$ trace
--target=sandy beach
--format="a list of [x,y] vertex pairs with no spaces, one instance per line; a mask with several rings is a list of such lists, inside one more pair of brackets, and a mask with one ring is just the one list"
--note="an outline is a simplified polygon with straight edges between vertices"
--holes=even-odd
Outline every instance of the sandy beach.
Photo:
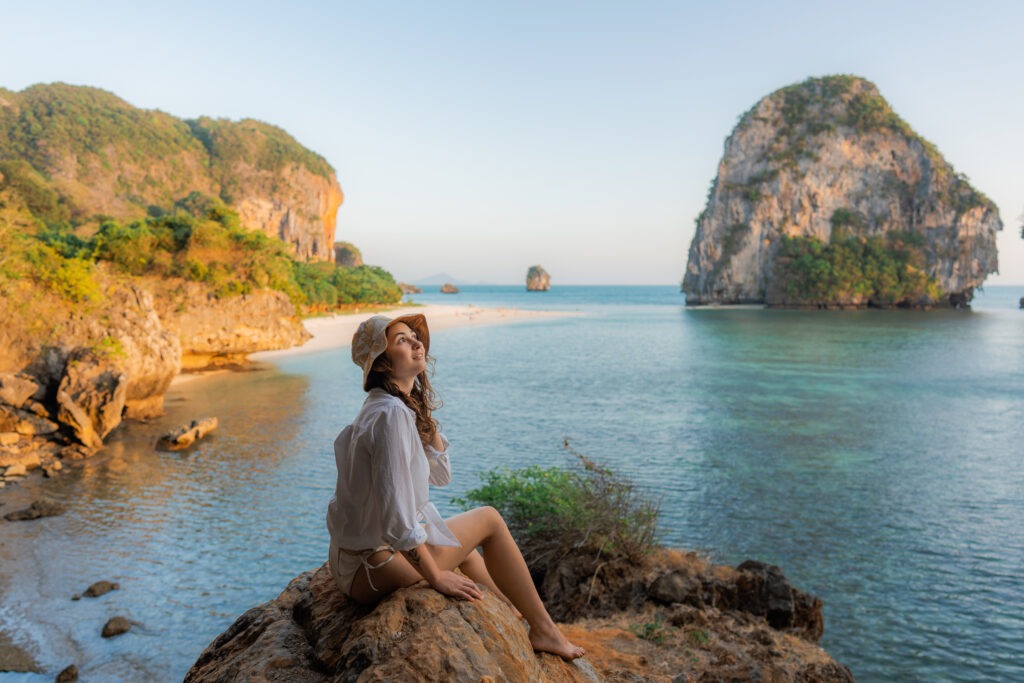
[[[415,307],[406,306],[382,311],[328,316],[304,319],[303,324],[313,336],[304,345],[287,349],[259,352],[248,355],[250,360],[262,362],[271,362],[285,357],[349,346],[354,333],[360,323],[372,315],[387,315],[395,318],[400,315],[418,313],[426,316],[432,332],[458,327],[503,324],[545,318],[581,315],[575,312],[527,310],[509,307],[484,308],[471,305],[435,305]],[[228,370],[216,370],[211,372],[180,374],[173,380],[172,387],[189,381]]]

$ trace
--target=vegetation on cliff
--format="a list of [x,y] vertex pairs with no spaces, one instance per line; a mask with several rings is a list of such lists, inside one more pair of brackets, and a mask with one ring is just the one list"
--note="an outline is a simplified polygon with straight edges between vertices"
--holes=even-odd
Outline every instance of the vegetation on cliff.
[[[326,198],[337,187],[330,164],[278,127],[249,119],[237,122],[204,117],[186,122],[164,113],[139,109],[104,90],[58,83],[32,86],[18,93],[0,88],[0,291],[13,279],[24,278],[78,305],[103,297],[94,269],[105,266],[113,276],[176,278],[208,284],[213,295],[223,297],[265,288],[285,292],[294,303],[310,312],[352,303],[396,303],[402,294],[389,273],[371,265],[336,269],[332,263],[306,263],[302,257],[331,258],[320,242],[333,237],[334,216],[340,197]],[[278,205],[262,218],[273,223],[280,211],[291,217],[279,234],[249,222],[263,204]],[[324,187],[304,187],[294,168],[323,180]],[[302,200],[303,193],[320,197],[316,200]]]

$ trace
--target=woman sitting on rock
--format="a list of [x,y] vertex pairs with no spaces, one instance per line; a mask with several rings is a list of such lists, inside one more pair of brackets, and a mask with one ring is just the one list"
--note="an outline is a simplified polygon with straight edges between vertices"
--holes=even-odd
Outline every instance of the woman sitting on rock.
[[476,508],[444,520],[428,498],[428,483],[442,487],[451,480],[447,443],[431,413],[436,404],[427,374],[429,332],[424,315],[398,316],[396,320],[377,315],[361,323],[352,340],[352,360],[363,369],[363,389],[369,393],[356,419],[339,434],[334,444],[338,476],[336,490],[327,510],[327,524],[331,539],[329,566],[339,589],[361,604],[375,604],[392,591],[425,580],[436,590],[448,596],[474,601],[481,598],[480,583],[518,610],[530,625],[529,638],[534,649],[573,659],[582,656],[583,650],[569,642],[556,626],[541,601],[521,553],[500,514],[491,507]]

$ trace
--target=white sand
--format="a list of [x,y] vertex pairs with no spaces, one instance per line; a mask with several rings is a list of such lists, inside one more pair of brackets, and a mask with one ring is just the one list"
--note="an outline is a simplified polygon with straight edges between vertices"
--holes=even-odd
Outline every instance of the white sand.
[[[471,305],[428,305],[416,307],[405,306],[389,310],[366,313],[357,313],[305,319],[302,323],[313,336],[304,345],[287,349],[254,353],[248,356],[252,361],[271,362],[285,357],[350,346],[352,337],[361,322],[371,316],[380,314],[395,317],[400,315],[417,313],[426,315],[431,332],[457,327],[503,324],[543,318],[560,317],[580,314],[570,312],[527,310],[515,308],[483,308]],[[172,387],[198,378],[227,371],[214,370],[210,372],[181,374],[174,378]]]

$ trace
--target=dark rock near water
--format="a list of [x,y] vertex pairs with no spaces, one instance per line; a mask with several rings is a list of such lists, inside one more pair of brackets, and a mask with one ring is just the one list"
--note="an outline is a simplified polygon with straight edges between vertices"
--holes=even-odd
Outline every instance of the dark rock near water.
[[71,600],[77,600],[82,597],[97,598],[111,591],[119,589],[119,583],[102,580],[92,584],[80,595],[73,596]]
[[453,284],[449,283],[444,283],[440,289],[440,293],[451,294],[456,294],[460,291],[458,287]]
[[78,680],[79,676],[79,671],[76,665],[72,664],[61,671],[55,679],[55,683],[71,683]]
[[156,446],[158,450],[171,451],[183,450],[191,446],[199,439],[204,437],[217,428],[219,420],[215,417],[198,420],[193,420],[189,424],[181,426],[160,437]]
[[6,514],[3,518],[8,521],[24,521],[63,514],[66,510],[64,506],[56,502],[45,499],[41,499],[34,502],[27,508]]
[[108,620],[102,629],[101,634],[103,638],[110,638],[120,635],[129,631],[132,625],[130,621],[124,617],[120,616],[115,616]]

